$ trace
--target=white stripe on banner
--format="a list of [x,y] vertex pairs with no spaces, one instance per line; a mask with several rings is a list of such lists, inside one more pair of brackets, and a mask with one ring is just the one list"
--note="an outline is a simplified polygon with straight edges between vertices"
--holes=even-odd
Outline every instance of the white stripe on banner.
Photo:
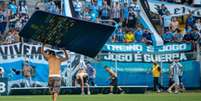
[[69,17],[73,17],[72,16],[71,8],[69,0],[63,0],[64,6],[64,15]]
[[141,8],[140,17],[142,18],[143,22],[146,22],[143,24],[147,24],[146,25],[149,29],[154,35],[152,39],[153,39],[153,44],[157,46],[163,45],[164,43],[161,37],[156,30],[150,21],[145,12],[144,9],[141,4],[139,0],[138,3]]
[[158,14],[158,10],[163,3],[171,14],[173,16],[181,16],[189,14],[191,11],[193,14],[193,16],[200,17],[201,17],[201,7],[194,7],[180,4],[176,4],[164,2],[157,1],[151,0],[148,1],[148,2],[151,12]]

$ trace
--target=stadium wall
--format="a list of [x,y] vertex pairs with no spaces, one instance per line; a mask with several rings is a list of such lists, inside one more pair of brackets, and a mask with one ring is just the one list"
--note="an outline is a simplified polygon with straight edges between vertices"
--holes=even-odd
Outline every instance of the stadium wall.
[[[199,61],[196,61],[196,52],[194,52],[191,43],[173,43],[162,46],[158,47],[147,46],[144,44],[106,44],[103,49],[101,53],[97,57],[98,61],[90,59],[91,60],[86,59],[91,62],[93,67],[96,69],[97,73],[95,81],[97,86],[106,86],[110,83],[107,80],[108,74],[105,72],[104,67],[106,65],[110,66],[112,69],[118,73],[119,84],[122,86],[146,86],[152,87],[153,80],[151,72],[152,62],[157,60],[162,69],[162,76],[160,80],[163,85],[167,87],[168,83],[169,72],[168,68],[173,58],[179,58],[181,62],[184,67],[184,74],[183,79],[184,85],[188,88],[200,88],[200,66]],[[26,80],[23,74],[18,74],[14,73],[12,69],[15,69],[19,71],[22,70],[25,60],[29,60],[29,64],[33,69],[32,76],[31,87],[47,87],[48,75],[48,65],[40,53],[40,45],[36,45],[24,43],[15,43],[17,44],[3,45],[0,46],[0,66],[5,70],[4,77],[9,79],[8,85],[9,89],[12,88],[22,88],[26,87]],[[62,64],[61,69],[62,82],[62,86],[69,87],[74,86],[73,80],[76,73],[78,69],[78,65],[82,58],[80,55],[74,53],[70,53],[70,59]],[[54,50],[62,55],[64,55],[58,50]]]

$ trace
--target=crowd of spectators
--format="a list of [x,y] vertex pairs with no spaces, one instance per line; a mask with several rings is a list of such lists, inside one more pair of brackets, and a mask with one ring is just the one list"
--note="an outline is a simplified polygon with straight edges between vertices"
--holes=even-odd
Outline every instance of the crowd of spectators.
[[[153,40],[153,33],[148,29],[143,27],[141,23],[139,14],[141,11],[140,5],[138,5],[137,0],[130,0],[130,2],[125,2],[118,0],[103,0],[102,6],[98,5],[97,0],[72,0],[76,17],[80,19],[100,23],[113,23],[110,21],[114,21],[117,23],[114,23],[117,29],[113,34],[110,41],[112,42],[125,43],[135,43],[133,42],[141,43],[145,43],[152,46]],[[7,1],[0,1],[1,6],[0,11],[0,44],[8,44],[17,42],[21,39],[18,34],[23,27],[26,23],[31,15],[30,8],[27,4],[28,0],[11,0]],[[161,25],[160,24],[162,31],[161,36],[165,43],[170,42],[196,41],[200,39],[201,33],[200,35],[201,29],[201,22],[200,18],[196,18],[191,14],[188,15],[185,24],[185,28],[181,27],[180,20],[179,22],[178,17],[171,15],[165,5],[161,5],[160,9],[158,11],[160,17]],[[38,1],[34,5],[34,10],[42,10],[58,14],[62,14],[61,3],[57,0],[45,0],[45,3],[44,0]],[[183,1],[185,0],[162,0],[165,1]]]
[[[53,13],[60,14],[60,10],[58,6],[56,4],[57,2],[52,1],[54,0],[50,0],[46,2],[44,2],[40,1],[36,2],[35,6],[31,8],[28,4],[29,1],[25,0],[6,0],[4,1],[0,1],[0,44],[8,44],[15,43],[20,41],[19,33],[20,31],[28,21],[32,13],[37,10],[44,10]],[[34,9],[34,11],[31,11],[31,9]]]
[[73,4],[75,9],[75,16],[78,18],[89,21],[96,22],[108,23],[112,23],[111,20],[116,22],[115,24],[117,28],[117,29],[113,34],[111,38],[111,42],[118,42],[123,43],[121,42],[127,43],[140,42],[144,42],[148,44],[152,44],[152,37],[151,39],[152,33],[151,34],[150,30],[146,29],[141,25],[140,20],[139,13],[141,9],[141,7],[137,4],[137,0],[129,0],[132,2],[108,2],[108,0],[103,0],[103,2],[102,6],[100,6],[97,4],[97,0],[73,0]]
[[61,14],[61,4],[60,0],[40,0],[36,2],[35,6],[35,10],[40,10],[52,13],[57,14]]
[[[123,42],[127,43],[140,42],[151,44],[153,43],[152,36],[153,35],[151,31],[150,30],[143,27],[140,22],[139,13],[141,10],[140,6],[137,4],[137,0],[131,0],[133,1],[128,3],[126,2],[116,2],[108,3],[108,0],[103,0],[103,4],[100,8],[97,4],[97,0],[73,0],[74,8],[75,6],[76,17],[80,18],[81,19],[89,21],[98,22],[110,20],[117,22],[118,26],[118,30],[112,35],[111,42]],[[193,14],[189,14],[185,22],[185,28],[181,27],[181,23],[178,19],[178,17],[171,15],[167,8],[163,3],[158,11],[160,17],[161,25],[160,25],[163,31],[160,34],[165,43],[172,42],[194,41],[195,41],[199,40],[201,36],[200,32],[201,32],[200,27],[201,25],[200,18],[196,18],[191,15]],[[186,0],[162,0],[164,1],[182,3],[187,3],[194,2],[190,1]]]
[[29,17],[28,12],[28,8],[25,0],[20,0],[18,3],[14,0],[10,0],[9,2],[3,1],[0,2],[1,3],[0,14],[0,34],[1,44],[7,44],[14,43],[19,41],[19,36],[18,34],[19,32],[26,23],[28,21]]
[[[170,14],[170,13],[163,3],[158,11],[160,18],[162,29],[162,38],[164,41],[165,42],[179,42],[186,41],[195,42],[200,41],[201,35],[201,18],[193,16],[192,13],[191,13],[187,15],[185,20],[184,23],[180,23],[182,22],[178,20],[180,18],[175,16]],[[182,27],[183,26],[185,27]]]

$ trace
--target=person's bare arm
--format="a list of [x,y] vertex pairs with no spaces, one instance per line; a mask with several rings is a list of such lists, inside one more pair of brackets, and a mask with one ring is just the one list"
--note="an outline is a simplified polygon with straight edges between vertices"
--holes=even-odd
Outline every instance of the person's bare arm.
[[60,58],[61,62],[63,62],[69,59],[68,55],[65,49],[62,49],[64,52],[65,57],[64,58]]
[[43,54],[44,58],[47,60],[49,56],[48,54],[44,52],[44,43],[41,48],[41,54]]

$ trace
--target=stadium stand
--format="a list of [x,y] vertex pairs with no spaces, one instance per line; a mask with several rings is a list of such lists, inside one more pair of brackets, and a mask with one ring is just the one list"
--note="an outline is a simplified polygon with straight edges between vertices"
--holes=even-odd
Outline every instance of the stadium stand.
[[[164,4],[167,3],[181,5],[185,4],[189,7],[199,6],[199,4],[190,0],[143,0],[148,2],[151,1],[162,2],[157,11],[157,14],[152,11],[147,12],[148,7],[144,9],[151,22],[157,30],[157,32],[164,41],[164,45],[156,48],[156,53],[153,48],[155,45],[153,36],[155,33],[146,26],[145,26],[140,16],[141,6],[147,5],[144,3],[139,6],[138,0],[113,0],[109,3],[110,0],[72,0],[73,8],[73,12],[72,16],[84,20],[99,23],[114,25],[113,21],[115,21],[116,30],[112,35],[108,42],[96,60],[103,59],[102,63],[96,61],[93,66],[96,67],[103,67],[102,64],[111,64],[113,69],[119,71],[123,79],[120,80],[123,89],[126,89],[126,93],[144,93],[147,89],[152,87],[151,75],[148,70],[152,63],[152,60],[162,60],[159,65],[164,66],[163,70],[164,74],[161,80],[167,88],[168,76],[168,66],[172,61],[168,58],[179,57],[184,65],[189,66],[189,69],[185,69],[185,83],[187,88],[200,88],[200,78],[196,77],[200,75],[200,45],[196,43],[201,43],[201,16],[194,16],[193,12],[180,16],[176,16],[170,12]],[[8,50],[14,47],[14,48],[23,46],[24,52],[26,52],[26,47],[31,47],[33,54],[29,54],[31,59],[35,57],[39,58],[37,62],[31,61],[30,64],[36,69],[36,63],[38,67],[48,66],[43,64],[42,58],[37,51],[38,47],[36,43],[21,43],[20,37],[18,34],[28,21],[31,15],[37,10],[41,10],[57,14],[65,15],[65,5],[63,0],[5,0],[0,2],[0,45],[3,47],[0,51],[0,53],[4,53],[4,47]],[[11,86],[9,94],[11,95],[26,94],[47,94],[46,81],[47,81],[40,73],[44,72],[37,69],[39,74],[35,74],[40,76],[39,80],[40,82],[34,82],[32,88],[26,88],[22,79],[23,77],[9,71],[7,75],[9,79],[14,76],[15,80],[12,79],[9,86]],[[11,58],[11,61],[1,61],[0,64],[1,67],[9,66],[9,68],[16,68],[9,64],[9,62],[15,64],[17,69],[21,69],[21,64],[25,53],[20,53],[22,54],[4,56],[4,54],[0,54],[0,59]],[[95,86],[90,88],[94,90],[93,94],[102,93],[108,93],[108,88],[107,83],[102,79],[107,77],[99,73],[99,77],[97,81],[101,86]],[[63,85],[61,92],[63,94],[68,93],[72,94],[79,93],[78,87],[72,87],[73,84],[65,84],[64,82],[73,82],[73,76],[70,81],[63,79]],[[73,75],[65,73],[68,71],[75,72],[77,63],[81,57],[72,53],[73,59],[78,61],[70,61],[71,65],[66,66],[70,68],[64,69],[63,75],[66,76]],[[12,61],[13,57],[23,57],[17,60]],[[96,68],[99,72],[104,73],[102,69]],[[106,55],[105,51],[109,51],[109,55]],[[123,45],[120,47],[115,47],[115,45]],[[140,62],[140,56],[144,57]],[[126,67],[118,69],[117,66],[122,67]],[[134,83],[131,79],[138,81]],[[136,60],[131,60],[134,56]],[[143,51],[144,48],[149,51]],[[127,55],[122,55],[123,52]],[[172,51],[168,51],[169,48]],[[137,53],[143,53],[140,55]],[[143,63],[143,67],[140,63]],[[17,84],[16,82],[22,82]],[[141,86],[135,86],[137,85],[143,85]],[[127,53],[132,53],[131,55]],[[163,57],[168,57],[167,59]],[[20,61],[19,63],[15,61]],[[132,67],[137,67],[133,69]],[[189,82],[188,80],[193,80]],[[131,87],[130,85],[135,85]],[[164,52],[166,53],[159,53]]]

